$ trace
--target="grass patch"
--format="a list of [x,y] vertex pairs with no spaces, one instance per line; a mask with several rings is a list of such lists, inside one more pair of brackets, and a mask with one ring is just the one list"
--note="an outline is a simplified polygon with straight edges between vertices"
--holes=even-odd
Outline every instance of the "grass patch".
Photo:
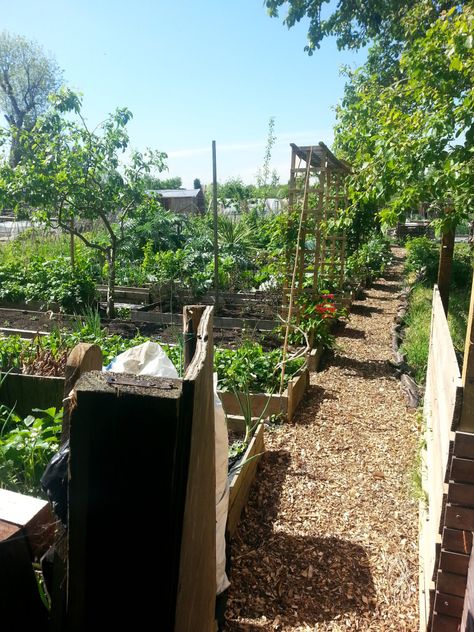
[[432,290],[420,285],[414,287],[410,297],[409,309],[405,318],[406,333],[402,348],[402,352],[406,354],[407,362],[414,372],[414,377],[417,383],[424,383],[426,375],[428,357],[431,321],[432,295]]
[[[432,301],[432,289],[419,285],[414,287],[410,297],[409,309],[405,318],[406,334],[401,350],[406,354],[408,364],[413,370],[415,379],[420,385],[425,383],[428,358],[430,333]],[[455,349],[462,353],[464,349],[464,342],[466,333],[469,304],[469,292],[465,289],[452,288],[450,295],[448,318],[448,324]]]

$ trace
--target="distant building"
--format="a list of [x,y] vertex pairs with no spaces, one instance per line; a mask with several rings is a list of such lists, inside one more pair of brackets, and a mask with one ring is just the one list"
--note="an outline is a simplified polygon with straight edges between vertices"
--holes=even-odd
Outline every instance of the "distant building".
[[154,190],[149,192],[160,199],[165,209],[175,213],[192,214],[202,214],[205,210],[205,204],[204,195],[202,189],[165,189],[161,190]]

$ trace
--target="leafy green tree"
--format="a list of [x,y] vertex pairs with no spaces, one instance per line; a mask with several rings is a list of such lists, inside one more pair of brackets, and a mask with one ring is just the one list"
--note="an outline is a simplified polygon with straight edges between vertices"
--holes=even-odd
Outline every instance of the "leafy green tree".
[[151,190],[178,189],[182,188],[182,180],[180,176],[167,179],[160,179],[146,172],[143,176],[143,180],[145,184],[146,189]]
[[[157,206],[157,202],[147,195],[143,175],[155,168],[159,171],[164,170],[166,154],[149,150],[144,153],[133,151],[125,163],[120,163],[120,156],[128,149],[129,139],[126,127],[133,114],[126,108],[118,109],[92,132],[81,114],[81,100],[78,95],[66,88],[51,98],[52,106],[45,115],[39,118],[32,130],[22,132],[23,157],[17,167],[13,169],[4,164],[0,172],[0,195],[11,200],[17,209],[27,204],[37,209],[36,216],[50,226],[58,227],[75,235],[87,246],[102,254],[106,260],[108,280],[107,313],[110,318],[114,315],[114,295],[117,254],[125,242],[127,223],[144,206]],[[84,230],[84,220],[98,222],[102,230],[92,235]]]
[[4,31],[0,35],[0,108],[3,112],[11,132],[10,153],[10,164],[15,167],[20,160],[21,148],[19,140],[21,129],[31,130],[36,122],[37,117],[48,108],[48,95],[56,91],[62,83],[62,73],[54,59],[46,54],[37,43]]
[[420,3],[404,21],[407,38],[399,59],[389,69],[379,44],[371,48],[367,63],[356,72],[349,72],[343,103],[337,110],[336,149],[354,165],[352,196],[357,206],[379,209],[383,221],[393,223],[421,201],[430,203],[440,211],[438,225],[442,232],[448,232],[459,222],[471,218],[474,199],[473,123],[474,111],[473,89],[474,71],[474,14],[471,7],[452,9],[441,14],[423,34],[419,35],[419,24],[424,9]]
[[201,189],[202,187],[202,186],[201,182],[199,178],[195,178],[193,182],[193,188],[196,189]]
[[289,29],[304,18],[309,19],[308,40],[305,50],[311,55],[326,37],[336,36],[338,48],[352,48],[357,49],[366,45],[371,41],[378,40],[385,45],[405,41],[403,22],[406,16],[410,14],[415,7],[422,7],[424,12],[418,25],[420,32],[425,29],[434,18],[442,12],[465,3],[449,1],[433,2],[429,0],[372,0],[368,2],[356,2],[352,0],[341,0],[333,7],[323,10],[330,0],[266,0],[265,4],[271,17],[278,17],[280,7],[288,5],[288,12],[283,21]]

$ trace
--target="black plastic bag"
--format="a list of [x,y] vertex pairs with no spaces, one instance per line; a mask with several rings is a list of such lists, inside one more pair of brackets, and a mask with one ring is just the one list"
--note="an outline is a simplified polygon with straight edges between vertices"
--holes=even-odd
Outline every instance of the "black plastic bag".
[[41,478],[41,485],[52,505],[54,512],[63,525],[67,527],[68,488],[68,472],[69,450],[69,439],[61,447],[59,451],[53,456],[46,468]]

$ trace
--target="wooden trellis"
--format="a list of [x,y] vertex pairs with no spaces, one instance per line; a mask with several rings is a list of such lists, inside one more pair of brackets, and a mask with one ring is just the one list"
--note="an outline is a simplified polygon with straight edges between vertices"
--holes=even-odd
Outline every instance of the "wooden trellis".
[[325,281],[338,291],[342,290],[344,277],[345,235],[337,227],[336,222],[346,208],[348,203],[345,185],[345,177],[351,172],[348,164],[336,158],[326,145],[321,142],[317,145],[300,147],[291,143],[292,151],[289,190],[289,209],[290,217],[297,217],[296,224],[300,227],[296,237],[297,247],[287,252],[287,271],[284,293],[284,304],[289,305],[291,290],[296,298],[303,294],[316,295]]

